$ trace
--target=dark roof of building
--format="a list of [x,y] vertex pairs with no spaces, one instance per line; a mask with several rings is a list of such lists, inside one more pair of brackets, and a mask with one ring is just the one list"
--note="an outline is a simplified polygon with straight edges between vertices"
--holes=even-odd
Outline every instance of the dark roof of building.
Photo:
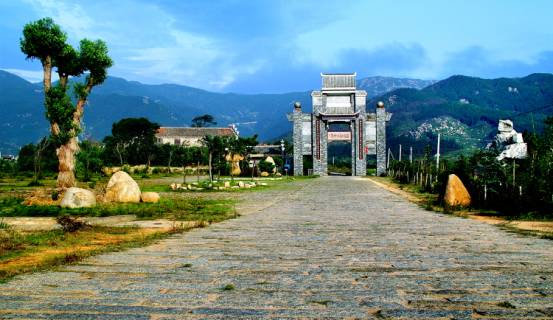
[[322,81],[322,90],[351,89],[356,89],[356,73],[343,73],[327,74],[321,73]]
[[236,136],[237,134],[234,128],[230,127],[216,128],[218,127],[160,127],[157,132],[156,136],[161,137],[161,136],[170,137],[193,137],[216,136]]

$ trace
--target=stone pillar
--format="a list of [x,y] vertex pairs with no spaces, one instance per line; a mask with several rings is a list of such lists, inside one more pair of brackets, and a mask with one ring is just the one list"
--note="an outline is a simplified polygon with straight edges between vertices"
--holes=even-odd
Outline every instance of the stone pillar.
[[365,142],[364,140],[365,136],[364,132],[365,130],[365,119],[366,117],[364,113],[363,116],[358,118],[355,122],[356,123],[355,130],[355,139],[356,145],[351,147],[356,149],[355,156],[355,171],[352,173],[357,176],[366,176],[366,165]]
[[321,170],[320,175],[322,176],[326,176],[328,172],[328,153],[327,155],[328,147],[328,132],[327,123],[323,121],[321,121]]
[[386,174],[386,114],[385,107],[383,102],[379,101],[376,107],[376,148],[377,176],[381,175]]
[[[353,161],[352,175],[361,176],[366,176],[366,154],[365,149],[366,141],[365,132],[367,123],[366,122],[366,99],[367,93],[363,90],[356,90],[352,100],[354,103],[354,110],[359,113],[358,118],[354,120],[352,124],[354,128],[354,131],[352,137],[356,137],[352,140],[352,149],[356,151],[351,155],[354,156]],[[354,141],[356,145],[353,145]]]
[[295,176],[303,176],[303,116],[300,103],[296,102],[294,105],[293,120],[293,154],[294,166],[293,171]]
[[326,123],[317,116],[314,116],[312,123],[313,150],[313,174],[323,176],[327,174],[327,147],[328,139],[327,134]]

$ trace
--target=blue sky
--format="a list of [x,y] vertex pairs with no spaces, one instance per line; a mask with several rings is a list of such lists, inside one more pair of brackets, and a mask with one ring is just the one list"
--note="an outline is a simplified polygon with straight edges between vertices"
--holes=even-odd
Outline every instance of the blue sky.
[[11,71],[33,81],[40,81],[40,64],[25,60],[18,47],[23,24],[47,16],[52,17],[67,33],[71,43],[76,44],[82,38],[105,39],[115,62],[109,74],[146,83],[176,83],[220,92],[265,93],[307,90],[320,86],[319,72],[357,72],[360,77],[377,75],[429,79],[441,79],[456,73],[489,78],[522,76],[535,72],[553,72],[553,1],[540,0],[434,1],[354,1],[246,0],[150,1],[130,0],[104,1],[0,0],[0,69]]

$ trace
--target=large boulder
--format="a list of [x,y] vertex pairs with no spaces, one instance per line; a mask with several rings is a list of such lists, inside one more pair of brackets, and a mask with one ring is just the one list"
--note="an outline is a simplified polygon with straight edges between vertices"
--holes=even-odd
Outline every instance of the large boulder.
[[156,203],[159,201],[160,197],[160,196],[158,193],[154,192],[142,192],[141,194],[141,198],[142,202],[149,203]]
[[60,206],[66,208],[76,208],[91,207],[96,205],[96,199],[95,195],[92,191],[75,187],[72,187],[66,190],[60,203]]
[[140,202],[141,198],[141,192],[138,184],[134,181],[130,175],[123,171],[118,171],[111,177],[107,185],[106,189],[106,193],[104,198],[106,202],[127,202],[136,203]]
[[445,193],[444,200],[447,206],[455,207],[456,206],[461,206],[465,207],[471,205],[471,197],[461,180],[454,174],[449,174],[448,180]]

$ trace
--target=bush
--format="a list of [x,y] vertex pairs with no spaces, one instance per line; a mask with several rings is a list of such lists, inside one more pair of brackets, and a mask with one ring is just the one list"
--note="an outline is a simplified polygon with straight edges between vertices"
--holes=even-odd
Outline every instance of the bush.
[[87,223],[83,222],[74,217],[66,215],[62,216],[60,216],[56,218],[56,222],[61,225],[63,231],[66,232],[75,232],[82,229],[90,227]]
[[258,170],[261,172],[265,172],[272,173],[275,166],[273,163],[265,161],[266,160],[261,160],[258,164]]

